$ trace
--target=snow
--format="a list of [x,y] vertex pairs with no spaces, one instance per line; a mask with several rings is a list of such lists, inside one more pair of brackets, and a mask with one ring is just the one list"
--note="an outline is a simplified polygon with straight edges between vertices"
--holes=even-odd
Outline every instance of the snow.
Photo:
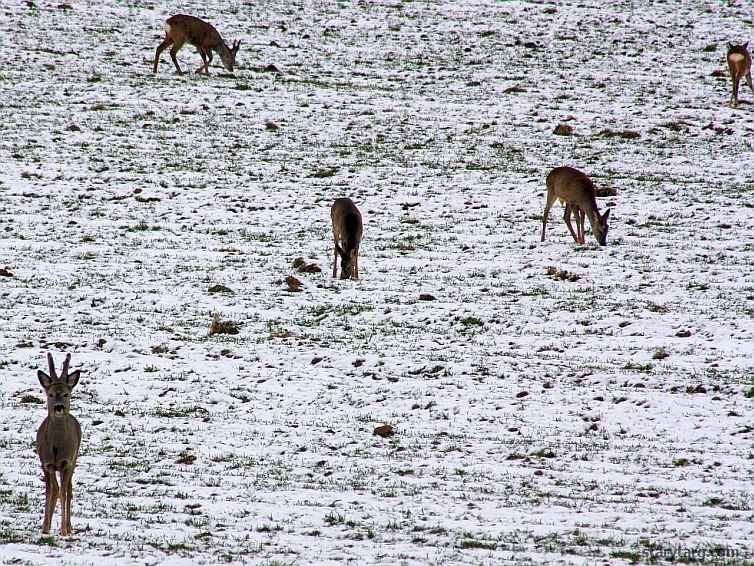
[[[69,2],[38,1],[1,4],[0,81],[0,265],[12,275],[0,278],[0,559],[3,563],[66,564],[302,563],[617,563],[754,558],[754,422],[754,307],[751,91],[742,86],[740,108],[729,109],[730,84],[724,67],[726,41],[746,41],[752,22],[743,5],[690,2],[356,2]],[[32,441],[46,413],[36,375],[49,351],[83,372],[71,405],[85,432],[74,480],[73,536],[41,535],[45,491]],[[607,247],[573,244],[556,205],[540,243],[545,175],[558,165],[574,165],[616,195],[598,199],[601,210],[612,208]],[[227,75],[216,57],[209,76],[176,75],[166,52],[155,76],[150,69],[166,16],[187,12],[211,21],[227,41],[242,39],[235,75]],[[365,221],[357,282],[333,279],[329,206],[340,195],[358,203]],[[238,335],[209,334],[214,313],[238,324]],[[184,69],[196,69],[201,58],[188,46],[178,56]],[[321,273],[300,273],[292,267],[297,256],[321,267]],[[303,282],[303,292],[290,293],[283,280],[291,274]],[[390,439],[372,435],[381,423],[396,429]],[[634,139],[601,135],[605,130],[638,132]],[[572,137],[552,134],[560,122],[573,126]],[[233,293],[209,293],[215,283]]]

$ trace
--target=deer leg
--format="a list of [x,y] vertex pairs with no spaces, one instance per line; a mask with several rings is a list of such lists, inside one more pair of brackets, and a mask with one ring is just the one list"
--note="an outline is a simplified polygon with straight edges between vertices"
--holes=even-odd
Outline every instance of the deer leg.
[[60,471],[60,534],[66,536],[71,534],[71,487],[73,476],[73,470],[69,464],[65,463]]
[[178,52],[182,47],[186,41],[181,41],[179,40],[174,43],[170,51],[170,55],[178,74],[180,75],[183,74],[176,57]]
[[739,88],[740,76],[736,74],[732,75],[733,85],[733,91],[730,105],[734,108],[738,106],[738,94]]
[[71,508],[73,496],[72,486],[73,468],[69,477],[68,484],[68,492],[67,511],[67,515],[68,527],[69,533],[72,533],[71,518]]
[[66,465],[61,471],[61,535],[70,535],[72,531],[71,524],[71,517],[70,513],[72,496],[72,483],[73,469],[70,465]]
[[749,71],[746,76],[748,85],[750,86],[750,88],[754,94],[754,85],[752,82],[751,72]]
[[357,279],[359,278],[358,269],[358,252],[357,252],[354,259],[354,278]]
[[67,511],[67,488],[68,478],[66,472],[66,465],[63,465],[59,473],[60,475],[60,495],[59,493],[61,510],[60,535],[65,536],[69,534],[68,530]]
[[207,64],[208,66],[207,56],[204,50],[201,46],[197,46],[197,50],[202,60],[202,65],[197,69],[196,74],[203,74],[208,75]]
[[157,73],[158,64],[161,53],[169,46],[173,43],[173,40],[167,36],[159,46],[156,49],[153,65],[153,73]]
[[42,528],[42,532],[45,534],[49,533],[50,528],[51,524],[51,516],[49,511],[50,503],[50,494],[52,489],[51,482],[47,468],[43,466],[43,476],[45,484],[45,505],[43,523]]
[[59,488],[54,468],[51,466],[47,466],[44,468],[45,490],[45,511],[42,532],[46,534],[50,532],[51,525],[59,493]]
[[571,222],[572,206],[567,203],[565,207],[564,221],[568,228],[572,236],[577,244],[580,243],[576,233],[575,233]]
[[585,215],[584,211],[577,207],[573,207],[574,215],[575,216],[578,239],[580,244],[585,244]]
[[541,242],[545,242],[545,233],[546,225],[549,213],[551,208],[557,197],[555,196],[554,192],[548,191],[547,199],[543,214],[542,223],[543,224],[542,229]]
[[575,227],[577,243],[581,244],[581,229],[579,221],[580,221],[580,215],[578,207],[572,205],[571,212],[573,216],[575,223]]
[[207,59],[207,60],[205,64],[205,75],[209,75],[208,66],[212,63],[213,57],[212,50],[210,49],[206,51]]
[[581,232],[581,242],[582,244],[586,244],[585,230],[585,213],[582,209],[580,216]]
[[338,256],[337,245],[337,241],[336,239],[334,250],[334,259],[333,272],[332,277],[335,278],[337,277],[337,260]]
[[581,234],[582,244],[586,244],[586,239],[585,232],[586,228],[585,219],[586,216],[584,211],[582,210],[580,219],[582,228]]

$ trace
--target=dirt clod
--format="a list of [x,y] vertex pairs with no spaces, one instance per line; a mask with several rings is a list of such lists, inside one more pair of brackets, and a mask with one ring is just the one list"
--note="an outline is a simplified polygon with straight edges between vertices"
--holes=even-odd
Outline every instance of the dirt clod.
[[297,269],[300,273],[317,273],[321,272],[321,268],[317,264],[307,262],[303,257],[297,257],[293,263],[293,267]]
[[234,292],[233,290],[228,287],[221,284],[218,284],[211,286],[208,288],[208,292],[211,293],[224,293],[233,294]]
[[393,427],[388,424],[375,427],[373,434],[375,436],[379,436],[383,438],[388,438],[394,436],[395,432]]
[[303,288],[303,284],[300,280],[293,276],[286,276],[284,280],[287,286],[287,292],[301,292]]
[[209,331],[209,336],[220,334],[237,335],[239,332],[239,325],[237,322],[230,320],[222,320],[218,312],[212,315],[212,320]]

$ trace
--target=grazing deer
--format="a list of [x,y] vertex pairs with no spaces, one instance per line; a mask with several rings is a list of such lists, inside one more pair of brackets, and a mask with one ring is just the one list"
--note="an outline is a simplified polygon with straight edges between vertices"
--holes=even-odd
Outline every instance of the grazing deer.
[[229,72],[233,71],[235,60],[240,44],[240,40],[234,42],[233,47],[229,48],[217,31],[212,25],[198,18],[189,15],[177,14],[167,19],[165,23],[165,39],[156,49],[153,65],[153,73],[156,73],[160,55],[166,48],[172,44],[170,55],[179,75],[182,73],[176,57],[178,52],[186,42],[196,47],[204,63],[195,71],[209,76],[208,67],[213,59],[213,51],[217,52],[221,59],[224,66]]
[[[543,224],[541,241],[545,241],[545,230],[550,209],[557,198],[565,205],[564,221],[577,244],[585,244],[585,236],[584,221],[585,217],[589,219],[594,235],[600,245],[605,246],[608,229],[608,218],[610,214],[610,208],[601,216],[596,203],[594,184],[585,174],[571,167],[557,167],[549,173],[546,180],[547,192],[547,198],[542,220]],[[575,216],[578,233],[574,232],[570,219],[573,211]]]
[[[64,536],[71,534],[71,520],[70,516],[72,493],[72,479],[78,455],[81,438],[81,428],[79,422],[69,412],[71,391],[79,381],[80,371],[68,372],[71,355],[67,355],[63,363],[60,378],[56,375],[52,355],[48,353],[47,357],[49,369],[49,375],[40,370],[37,374],[39,380],[47,395],[48,416],[44,420],[37,431],[36,442],[36,450],[39,456],[43,470],[45,485],[45,509],[42,532],[49,533],[58,496],[61,504],[61,519],[60,534]],[[60,473],[60,484],[58,484],[56,473]]]
[[358,278],[358,254],[363,228],[362,218],[359,210],[350,198],[337,198],[331,208],[331,214],[334,242],[334,255],[333,278],[337,277],[337,261],[339,254],[341,259],[341,279]]
[[738,106],[738,98],[739,86],[741,78],[745,76],[752,91],[754,94],[754,85],[752,84],[751,69],[752,60],[747,48],[748,42],[742,45],[735,45],[728,43],[727,61],[733,85],[731,99],[729,104],[734,108]]

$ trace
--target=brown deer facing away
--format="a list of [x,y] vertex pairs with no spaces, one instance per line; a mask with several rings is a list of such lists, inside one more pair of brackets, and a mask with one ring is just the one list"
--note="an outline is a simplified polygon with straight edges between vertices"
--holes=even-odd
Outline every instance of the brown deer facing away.
[[234,42],[233,46],[229,48],[215,28],[210,24],[198,18],[189,15],[177,14],[167,19],[165,23],[165,39],[156,49],[153,65],[153,73],[156,73],[160,56],[167,47],[171,45],[170,54],[178,74],[182,74],[176,55],[186,42],[196,47],[204,63],[195,71],[209,76],[208,67],[213,59],[213,50],[219,55],[224,66],[229,72],[233,71],[235,60],[240,44],[240,40]]
[[[49,375],[40,370],[37,374],[39,380],[47,395],[48,416],[44,420],[37,431],[36,442],[36,450],[39,456],[43,470],[45,485],[45,509],[42,532],[49,533],[58,497],[61,505],[61,519],[60,534],[64,536],[71,534],[71,521],[72,479],[78,455],[81,438],[81,428],[79,422],[69,412],[71,392],[78,382],[80,375],[78,370],[69,373],[70,353],[64,360],[60,377],[56,375],[52,355],[48,353],[47,357],[49,369]],[[56,473],[60,474],[60,484],[58,484]]]
[[[547,192],[547,198],[542,221],[543,223],[541,241],[545,241],[545,230],[550,209],[557,198],[565,204],[564,220],[576,243],[585,245],[585,234],[584,221],[585,217],[589,219],[595,238],[600,245],[605,246],[608,229],[608,218],[610,214],[610,208],[601,216],[596,203],[594,184],[585,174],[571,167],[557,167],[549,173],[546,180]],[[577,227],[576,233],[571,224],[571,213],[575,216]]]
[[732,81],[732,92],[731,99],[729,104],[734,108],[738,106],[738,95],[741,78],[745,76],[752,91],[754,94],[754,85],[752,84],[751,69],[752,59],[747,49],[748,42],[742,45],[727,44],[729,48],[726,57]]
[[363,230],[362,218],[360,212],[351,199],[347,198],[337,198],[331,208],[331,214],[334,243],[334,256],[333,277],[337,277],[337,265],[338,255],[341,259],[341,279],[358,278],[358,253]]

